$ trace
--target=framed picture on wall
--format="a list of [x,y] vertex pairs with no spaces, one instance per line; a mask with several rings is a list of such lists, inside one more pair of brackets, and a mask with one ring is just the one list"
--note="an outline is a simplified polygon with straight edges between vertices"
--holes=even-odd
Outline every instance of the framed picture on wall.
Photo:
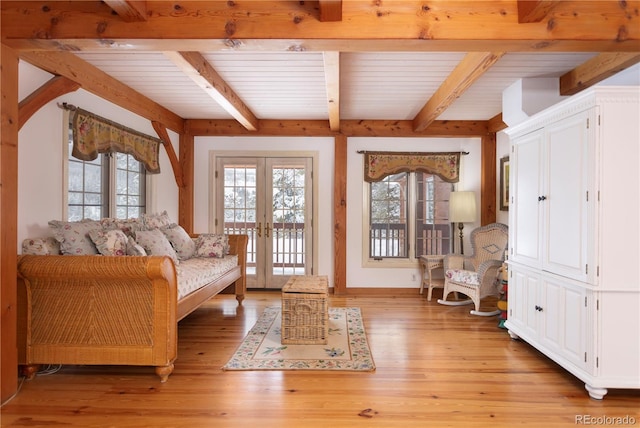
[[510,157],[506,156],[500,159],[500,211],[508,211],[509,207],[509,158]]

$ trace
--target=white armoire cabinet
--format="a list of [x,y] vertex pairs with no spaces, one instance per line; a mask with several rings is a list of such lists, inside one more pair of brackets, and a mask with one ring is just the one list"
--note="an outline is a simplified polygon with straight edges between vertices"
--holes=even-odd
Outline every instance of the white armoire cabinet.
[[509,206],[509,268],[508,319],[505,324],[511,336],[525,340],[584,382],[591,398],[602,399],[609,388],[640,388],[640,87],[593,87],[561,102],[506,130],[511,140]]

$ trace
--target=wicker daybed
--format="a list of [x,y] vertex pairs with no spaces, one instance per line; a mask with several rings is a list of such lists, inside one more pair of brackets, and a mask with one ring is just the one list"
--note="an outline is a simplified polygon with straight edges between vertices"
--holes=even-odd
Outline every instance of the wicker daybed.
[[33,377],[41,364],[104,365],[123,365],[152,366],[163,383],[172,372],[177,354],[177,323],[213,296],[227,289],[234,292],[240,305],[247,289],[245,280],[247,235],[229,235],[229,255],[237,255],[237,264],[202,286],[178,299],[178,270],[172,259],[166,256],[120,256],[82,255],[78,256],[58,255],[20,255],[18,261],[18,362],[27,378]]

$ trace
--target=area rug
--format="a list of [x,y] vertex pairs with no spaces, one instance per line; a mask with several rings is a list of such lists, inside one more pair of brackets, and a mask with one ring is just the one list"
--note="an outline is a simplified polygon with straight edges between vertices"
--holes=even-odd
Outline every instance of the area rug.
[[281,340],[281,307],[268,307],[245,338],[223,370],[332,370],[355,371],[374,371],[375,367],[364,329],[360,308],[329,308],[328,341],[327,345],[282,345]]

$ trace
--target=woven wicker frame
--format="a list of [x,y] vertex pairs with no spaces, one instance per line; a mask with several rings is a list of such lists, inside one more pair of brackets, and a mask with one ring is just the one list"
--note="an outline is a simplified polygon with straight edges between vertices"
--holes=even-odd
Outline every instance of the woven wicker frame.
[[326,276],[295,276],[282,289],[282,327],[281,332],[282,344],[326,344],[328,340],[328,282]]
[[450,269],[463,269],[477,272],[480,284],[476,285],[451,280],[445,274],[445,280],[443,296],[439,303],[446,304],[452,304],[446,300],[448,295],[453,292],[462,293],[469,297],[476,308],[471,314],[478,315],[497,315],[500,311],[480,312],[480,301],[489,296],[499,296],[500,289],[498,281],[498,270],[502,265],[508,244],[508,227],[500,223],[493,223],[473,230],[471,234],[471,244],[473,252],[471,256],[451,255],[445,256],[444,263],[445,272]]
[[29,378],[33,377],[40,364],[124,365],[153,366],[163,383],[172,372],[177,354],[177,322],[213,296],[228,288],[233,288],[240,305],[245,294],[246,249],[248,240],[247,235],[229,235],[231,253],[238,254],[238,265],[221,277],[178,301],[176,272],[172,259],[162,256],[102,256],[22,255],[18,259],[18,363],[25,366],[23,371]]

